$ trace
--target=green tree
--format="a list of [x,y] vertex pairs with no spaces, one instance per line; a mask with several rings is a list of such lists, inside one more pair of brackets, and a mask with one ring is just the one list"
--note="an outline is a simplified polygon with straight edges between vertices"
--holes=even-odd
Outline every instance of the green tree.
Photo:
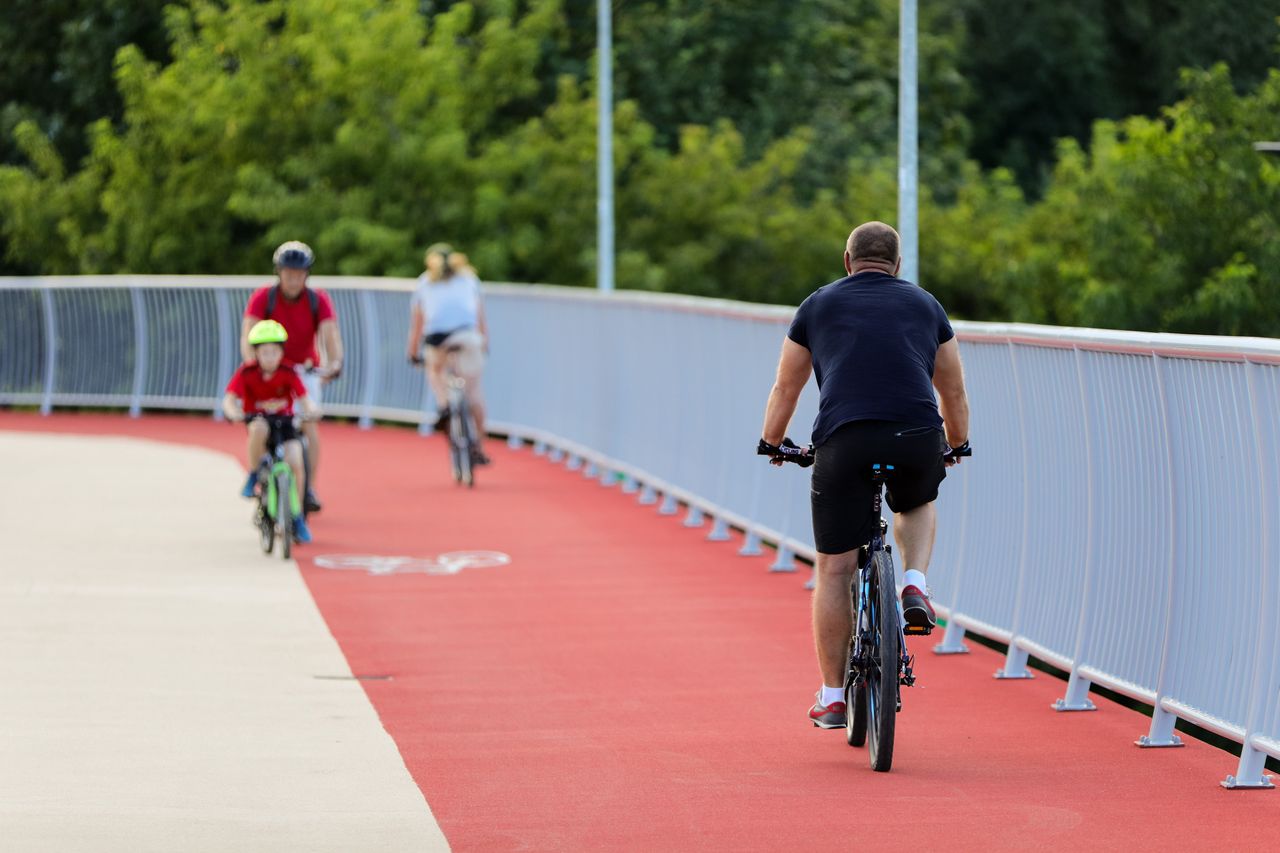
[[118,121],[123,107],[111,76],[115,51],[131,43],[155,60],[166,58],[166,41],[161,9],[175,0],[7,0],[0,9],[0,162],[14,162],[21,154],[10,138],[19,121],[33,120],[40,126],[63,157],[76,162],[88,151],[84,131],[89,124],[103,117]]
[[495,17],[475,27],[471,6],[460,5],[426,23],[411,2],[302,0],[219,4],[197,0],[189,9],[169,8],[173,63],[161,68],[130,47],[117,57],[117,80],[125,105],[124,127],[96,124],[85,169],[67,178],[65,165],[26,124],[20,134],[33,167],[0,169],[0,196],[9,212],[1,223],[12,261],[37,264],[46,272],[138,271],[204,272],[259,270],[276,242],[305,234],[335,272],[407,272],[425,244],[438,235],[465,233],[480,145],[503,107],[535,89],[540,44],[557,26],[558,10],[553,2],[517,19]]
[[1072,140],[1065,140],[1045,196],[1013,230],[1018,236],[1003,278],[1012,308],[1021,319],[1072,325],[1227,334],[1275,335],[1280,326],[1280,169],[1253,150],[1252,141],[1280,136],[1280,72],[1276,71],[1250,95],[1237,95],[1225,65],[1186,74],[1187,97],[1152,119],[1141,117],[1096,123],[1088,152]]
[[1015,0],[962,0],[956,7],[965,21],[966,39],[959,66],[976,95],[967,110],[972,126],[972,154],[983,166],[1012,168],[1023,186],[1038,194],[1052,166],[1058,138],[1067,137],[1086,142],[1094,119],[1155,114],[1178,96],[1180,68],[1207,67],[1220,60],[1229,63],[1241,91],[1259,84],[1275,61],[1278,8],[1269,0],[1200,0],[1194,4],[1177,0],[1138,0],[1122,3],[1091,0],[1052,4]]

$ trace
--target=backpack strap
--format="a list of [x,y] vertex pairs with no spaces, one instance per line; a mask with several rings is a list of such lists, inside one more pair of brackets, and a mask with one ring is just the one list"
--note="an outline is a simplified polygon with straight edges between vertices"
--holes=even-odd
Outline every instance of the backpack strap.
[[[306,290],[313,320],[313,329],[318,329],[319,323],[319,299],[317,294],[312,289],[308,288]],[[280,285],[278,284],[271,287],[268,294],[267,301],[266,316],[262,319],[270,319],[275,309],[279,297],[280,289]]]

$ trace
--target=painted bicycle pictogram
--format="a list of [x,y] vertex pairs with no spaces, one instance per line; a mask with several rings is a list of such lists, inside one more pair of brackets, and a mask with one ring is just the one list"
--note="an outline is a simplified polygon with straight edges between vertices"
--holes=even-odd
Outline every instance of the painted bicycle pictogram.
[[350,555],[342,554],[318,556],[314,561],[318,567],[339,570],[354,569],[366,571],[372,575],[407,574],[418,573],[438,575],[455,575],[466,569],[495,567],[510,564],[511,557],[503,552],[477,550],[449,552],[432,557],[387,556],[379,555]]

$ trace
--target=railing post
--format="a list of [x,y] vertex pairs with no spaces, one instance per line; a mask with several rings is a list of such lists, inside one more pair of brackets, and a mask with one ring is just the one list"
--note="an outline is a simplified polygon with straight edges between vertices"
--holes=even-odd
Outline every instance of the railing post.
[[381,369],[379,325],[374,302],[374,293],[370,290],[361,290],[359,299],[364,335],[363,393],[361,403],[361,413],[357,422],[361,429],[369,429],[373,423],[372,410],[377,399]]
[[1001,669],[996,671],[993,677],[1000,680],[1015,679],[1021,679],[1025,680],[1034,678],[1034,674],[1026,667],[1030,655],[1026,650],[1019,646],[1017,642],[1019,638],[1015,635],[1010,639],[1004,665]]
[[687,528],[694,528],[701,527],[704,522],[704,515],[702,510],[697,506],[690,504],[683,526]]
[[140,288],[130,287],[130,294],[133,313],[135,337],[134,364],[134,373],[129,414],[133,419],[141,415],[141,400],[145,384],[148,358],[148,340],[145,303]]
[[[1260,526],[1262,561],[1258,568],[1261,586],[1258,599],[1262,604],[1257,610],[1260,622],[1256,634],[1251,690],[1240,760],[1235,774],[1227,776],[1221,784],[1227,788],[1274,788],[1271,777],[1264,774],[1266,754],[1251,745],[1251,741],[1265,712],[1268,698],[1279,700],[1274,696],[1277,685],[1267,683],[1268,653],[1276,653],[1269,641],[1275,636],[1275,624],[1278,617],[1274,607],[1270,606],[1275,562],[1273,554],[1274,536],[1269,523]],[[1265,422],[1259,411],[1254,364],[1246,362],[1245,367],[1251,414],[1256,438],[1256,462],[1259,475],[1259,498],[1264,520],[1273,517],[1275,510],[1275,497],[1268,485],[1270,455],[1263,450],[1263,438],[1273,426]]]
[[942,641],[934,646],[933,652],[940,655],[953,654],[965,654],[970,651],[969,647],[963,642],[965,631],[955,620],[953,609],[952,616],[948,618]]
[[957,654],[966,654],[971,650],[963,641],[965,633],[964,628],[956,621],[959,614],[961,581],[967,537],[967,528],[969,521],[968,500],[970,475],[962,472],[961,518],[959,526],[959,539],[955,552],[957,561],[953,569],[953,590],[947,622],[941,642],[934,646],[933,652],[940,655]]
[[1081,353],[1078,346],[1073,348],[1081,410],[1086,427],[1084,431],[1087,505],[1086,510],[1086,539],[1084,568],[1075,646],[1066,694],[1051,705],[1056,711],[1094,711],[1097,706],[1088,698],[1091,682],[1081,674],[1088,648],[1087,638],[1090,625],[1088,609],[1091,602],[1090,595],[1096,561],[1094,553],[1096,496],[1094,490],[1095,483],[1094,468],[1092,407],[1090,405],[1084,375]]
[[1022,491],[1022,526],[1019,553],[1019,561],[1013,612],[1010,629],[1011,634],[1004,666],[993,675],[998,679],[1030,679],[1034,677],[1027,667],[1028,653],[1017,644],[1025,591],[1029,530],[1030,499],[1029,492],[1030,461],[1026,433],[1024,411],[1025,404],[1015,355],[1016,345],[1010,340],[1007,344],[1017,400],[1017,420],[1021,451]]
[[1163,708],[1162,701],[1166,692],[1173,621],[1174,600],[1180,564],[1173,521],[1176,516],[1177,483],[1178,470],[1174,463],[1167,391],[1162,368],[1164,362],[1160,355],[1152,354],[1152,366],[1159,404],[1159,411],[1168,473],[1168,498],[1169,536],[1166,564],[1169,569],[1165,603],[1165,630],[1162,640],[1152,721],[1147,735],[1139,737],[1135,744],[1144,748],[1183,747],[1183,741],[1174,733],[1176,717]]
[[1271,789],[1275,787],[1271,776],[1263,773],[1265,766],[1266,754],[1250,745],[1246,736],[1236,774],[1230,774],[1220,783],[1224,788],[1233,789],[1245,789],[1254,788]]
[[777,548],[777,556],[774,563],[770,567],[768,571],[778,573],[793,573],[797,571],[795,564],[794,555],[793,551],[783,543],[779,542]]
[[715,517],[710,531],[706,540],[715,542],[726,541],[730,540],[729,524],[721,517]]
[[52,409],[58,349],[56,314],[52,292],[47,286],[41,289],[41,294],[44,318],[46,349],[44,387],[40,411],[41,415],[49,415]]
[[664,493],[663,498],[658,510],[659,514],[664,515],[675,515],[678,511],[678,502],[674,496],[669,493]]
[[763,553],[760,536],[754,529],[748,528],[745,532],[744,537],[744,541],[738,552],[739,556],[759,556]]
[[223,389],[227,386],[235,367],[233,351],[238,351],[239,340],[230,319],[230,300],[226,290],[214,287],[213,292],[215,304],[217,339],[217,385],[213,410],[213,418],[218,421],[225,419],[220,404]]

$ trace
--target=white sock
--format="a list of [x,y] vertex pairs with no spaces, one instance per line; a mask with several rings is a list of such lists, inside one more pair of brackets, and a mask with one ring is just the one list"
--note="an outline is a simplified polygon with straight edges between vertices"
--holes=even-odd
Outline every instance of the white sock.
[[909,569],[904,572],[903,580],[904,586],[916,586],[923,592],[927,592],[926,577],[924,573],[914,569]]
[[843,686],[839,687],[830,687],[823,684],[821,691],[820,703],[825,707],[829,707],[833,702],[845,702],[844,690]]

